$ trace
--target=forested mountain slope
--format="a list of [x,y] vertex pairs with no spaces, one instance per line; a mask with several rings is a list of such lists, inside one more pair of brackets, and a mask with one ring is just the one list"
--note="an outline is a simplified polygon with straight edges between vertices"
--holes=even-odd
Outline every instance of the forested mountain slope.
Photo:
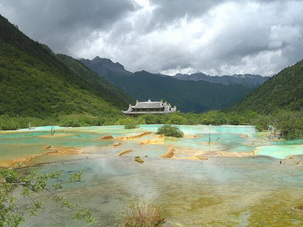
[[252,88],[241,85],[225,85],[201,81],[189,81],[176,79],[172,77],[158,74],[154,74],[144,71],[133,73],[128,72],[120,63],[114,63],[109,59],[105,59],[97,57],[92,60],[83,59],[79,60],[88,67],[121,89],[137,99],[141,101],[150,99],[155,100],[160,100],[162,99],[169,102],[183,112],[200,112],[217,109],[223,109],[228,107],[252,91]]
[[303,60],[294,65],[284,69],[279,73],[267,81],[256,90],[242,100],[237,103],[230,108],[230,111],[242,112],[245,111],[255,111],[261,113],[272,113],[279,110],[290,110],[292,111],[303,110]]
[[21,32],[5,18],[0,15],[0,104],[0,115],[7,114],[13,116],[28,116],[41,117],[53,115],[80,113],[96,115],[104,113],[119,113],[120,109],[126,107],[131,98],[101,78],[77,61],[69,57],[55,54],[47,47],[32,40]]
[[200,112],[217,109],[224,109],[237,101],[242,97],[248,94],[252,89],[239,85],[230,85],[228,86],[219,84],[215,84],[203,81],[184,81],[175,79],[167,76],[165,77],[158,75],[149,73],[145,71],[141,71],[133,74],[134,75],[128,77],[122,76],[116,76],[112,75],[109,79],[112,83],[116,85],[129,94],[139,100],[146,100],[150,99],[155,100],[160,100],[162,99],[169,102],[173,105],[177,105],[178,109],[184,112]]

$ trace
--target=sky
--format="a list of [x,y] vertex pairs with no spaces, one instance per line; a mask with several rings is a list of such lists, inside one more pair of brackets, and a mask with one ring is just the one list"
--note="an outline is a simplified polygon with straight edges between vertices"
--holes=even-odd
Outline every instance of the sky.
[[46,44],[56,52],[66,54],[74,57],[91,59],[97,56],[119,62],[132,72],[143,70],[155,73],[170,74],[203,72],[210,75],[243,74],[245,73],[271,76],[288,66],[294,64],[303,58],[303,1],[298,0],[154,0],[27,0],[0,0],[0,13],[27,35],[36,41]]

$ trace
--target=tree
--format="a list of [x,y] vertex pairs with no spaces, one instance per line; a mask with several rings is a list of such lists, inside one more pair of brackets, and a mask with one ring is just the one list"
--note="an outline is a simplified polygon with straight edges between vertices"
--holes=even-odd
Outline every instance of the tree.
[[299,139],[303,138],[303,113],[299,111],[295,112],[285,111],[283,111],[279,113],[277,117],[277,121],[276,125],[277,129],[281,131],[282,136],[287,139]]
[[176,114],[172,115],[171,114],[169,121],[168,120],[169,124],[176,124],[183,125],[187,123],[187,119],[185,117],[178,115],[174,115]]
[[[28,174],[21,174],[13,169],[5,169],[0,172],[0,226],[17,226],[24,222],[24,216],[28,213],[31,215],[37,215],[37,212],[44,206],[42,201],[33,199],[33,194],[45,191],[49,193],[52,199],[62,207],[73,209],[75,212],[74,219],[83,219],[88,222],[96,222],[91,211],[80,207],[76,204],[69,201],[64,197],[58,195],[54,192],[63,188],[61,178],[64,174],[62,172],[58,171],[42,174],[35,172]],[[20,188],[22,196],[29,198],[31,202],[26,209],[19,209],[16,197],[13,196],[13,192],[15,192]],[[69,174],[67,183],[80,182],[82,177],[82,172],[76,172],[78,173]]]

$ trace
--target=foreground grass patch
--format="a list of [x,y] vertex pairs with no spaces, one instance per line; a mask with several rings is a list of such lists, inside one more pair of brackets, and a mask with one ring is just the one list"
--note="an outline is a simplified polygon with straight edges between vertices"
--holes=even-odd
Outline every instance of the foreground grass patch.
[[145,203],[139,204],[141,203],[136,202],[129,205],[126,210],[126,214],[125,221],[124,223],[126,227],[148,227],[161,226],[165,221],[164,213],[162,209],[160,207],[152,205],[149,205]]

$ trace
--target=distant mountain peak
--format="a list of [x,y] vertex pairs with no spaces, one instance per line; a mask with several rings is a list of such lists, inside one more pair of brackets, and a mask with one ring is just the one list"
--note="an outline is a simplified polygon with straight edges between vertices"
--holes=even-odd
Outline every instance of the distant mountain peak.
[[255,91],[234,105],[230,110],[231,111],[240,112],[253,111],[264,114],[268,114],[282,110],[303,111],[303,95],[302,91],[303,83],[302,77],[303,73],[303,60],[291,66],[284,69],[276,75],[272,77],[261,86]]
[[92,59],[92,61],[96,61],[102,58],[98,57],[100,56],[96,56],[96,57]]
[[151,73],[145,70],[141,70],[134,73],[144,73],[151,74]]
[[179,73],[174,76],[175,79],[183,80],[200,81],[204,81],[226,85],[233,85],[240,84],[249,87],[255,88],[259,86],[269,79],[269,77],[264,77],[260,75],[244,74],[225,75],[219,76],[213,76],[207,75],[203,73],[196,73],[188,75],[189,74],[181,74]]
[[103,64],[113,67],[119,68],[125,70],[124,66],[118,62],[114,63],[111,59],[105,58],[101,58],[98,56],[97,56],[90,61],[93,62],[95,64]]
[[132,73],[126,70],[125,69],[123,65],[118,62],[114,63],[111,59],[105,58],[101,58],[98,56],[97,56],[91,60],[87,59],[80,59],[80,60],[83,64],[97,72],[97,73],[106,77],[111,75],[113,73],[123,76],[128,76],[132,74]]

